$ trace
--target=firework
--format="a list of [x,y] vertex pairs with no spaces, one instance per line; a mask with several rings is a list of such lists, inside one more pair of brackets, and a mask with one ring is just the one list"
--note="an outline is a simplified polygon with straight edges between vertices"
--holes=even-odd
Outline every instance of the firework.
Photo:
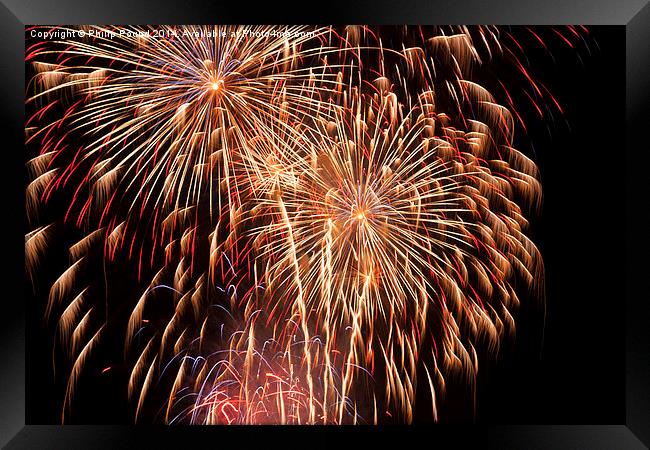
[[[55,236],[68,240],[70,265],[51,284],[45,310],[48,320],[57,315],[57,341],[70,366],[62,416],[64,421],[86,361],[121,315],[128,388],[135,420],[217,424],[246,423],[377,423],[388,419],[412,422],[419,391],[429,392],[432,420],[439,420],[439,403],[450,377],[474,387],[480,351],[495,355],[504,339],[514,336],[515,314],[521,298],[542,298],[543,266],[540,254],[528,235],[528,219],[541,205],[539,174],[533,161],[512,147],[517,124],[525,126],[505,85],[498,97],[483,87],[475,75],[491,58],[508,57],[525,81],[535,108],[552,98],[548,89],[533,80],[506,40],[519,44],[508,31],[493,27],[468,27],[398,28],[399,47],[389,46],[381,32],[367,27],[214,27],[91,27],[62,29],[65,35],[27,47],[27,58],[34,70],[28,103],[33,112],[26,125],[27,147],[37,151],[28,159],[27,215],[34,228],[26,237],[26,271],[35,284]],[[120,297],[109,281],[119,267],[133,267],[132,289]],[[69,38],[82,29],[84,38]]]

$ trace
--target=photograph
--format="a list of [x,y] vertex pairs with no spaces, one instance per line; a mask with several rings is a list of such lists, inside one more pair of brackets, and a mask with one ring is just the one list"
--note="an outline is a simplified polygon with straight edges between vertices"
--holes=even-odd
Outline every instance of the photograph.
[[[282,424],[384,424],[482,422],[537,415],[553,421],[560,395],[575,382],[561,361],[585,337],[599,344],[597,353],[622,347],[620,337],[585,336],[580,322],[567,323],[573,316],[602,318],[613,331],[623,327],[623,312],[602,307],[621,293],[608,280],[621,276],[620,249],[597,245],[599,229],[586,229],[580,239],[570,235],[576,211],[589,215],[594,202],[615,202],[617,189],[604,189],[595,197],[587,179],[607,155],[596,145],[604,119],[614,135],[622,126],[622,28],[571,26],[351,26],[114,26],[26,27],[25,74],[26,209],[29,227],[25,240],[26,275],[33,293],[28,310],[30,345],[27,380],[37,375],[35,420],[47,423]],[[613,387],[591,406],[620,418],[624,407]],[[620,363],[604,370],[581,387],[624,377]],[[573,267],[585,241],[603,258]],[[581,277],[602,276],[602,282],[557,287],[563,276]],[[607,174],[607,184],[624,185],[621,170]],[[505,390],[526,398],[529,406],[515,405]],[[560,226],[572,241],[552,234]],[[600,83],[619,80],[606,93]],[[546,401],[536,397],[539,390],[550,393]]]

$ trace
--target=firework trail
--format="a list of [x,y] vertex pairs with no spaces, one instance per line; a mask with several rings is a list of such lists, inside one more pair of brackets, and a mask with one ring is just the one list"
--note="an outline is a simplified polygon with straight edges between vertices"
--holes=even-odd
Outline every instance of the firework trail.
[[[27,47],[26,58],[35,73],[28,86],[27,148],[35,150],[28,160],[27,213],[33,229],[26,236],[26,271],[38,290],[40,272],[56,238],[68,243],[69,267],[52,282],[45,310],[47,321],[55,317],[58,351],[66,355],[67,385],[61,420],[69,414],[77,382],[89,357],[112,327],[123,332],[125,366],[134,419],[181,423],[377,423],[390,418],[411,423],[418,391],[429,392],[432,420],[439,420],[438,406],[449,377],[460,378],[473,389],[481,350],[496,355],[503,340],[515,334],[514,314],[522,297],[542,298],[543,268],[540,253],[528,237],[528,217],[540,208],[541,190],[536,164],[512,146],[517,123],[525,127],[508,90],[501,83],[503,104],[475,80],[475,73],[498,55],[509,60],[527,88],[526,94],[543,118],[555,100],[547,89],[530,77],[517,49],[522,47],[509,31],[494,27],[398,28],[390,32],[368,28],[220,27],[163,27],[165,39],[151,37],[151,28],[86,27],[95,37],[39,42]],[[123,267],[133,267],[130,292],[121,298],[109,281]],[[583,31],[569,26],[567,39],[582,39]]]

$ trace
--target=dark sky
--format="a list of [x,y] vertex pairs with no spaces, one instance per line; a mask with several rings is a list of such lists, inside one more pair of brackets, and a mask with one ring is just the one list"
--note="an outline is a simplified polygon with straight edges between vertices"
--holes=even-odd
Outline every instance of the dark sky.
[[[542,49],[533,47],[527,54],[533,73],[552,91],[564,110],[564,114],[555,114],[555,120],[535,121],[532,109],[520,111],[527,116],[528,136],[518,132],[515,146],[533,157],[540,167],[544,196],[543,213],[533,224],[533,238],[543,254],[546,271],[546,313],[543,327],[543,307],[523,306],[517,317],[517,342],[507,347],[497,362],[480,366],[476,421],[480,423],[510,424],[515,423],[622,423],[624,419],[624,304],[625,294],[623,254],[624,218],[624,78],[624,27],[589,27],[588,46],[577,50],[560,45],[551,48],[554,60]],[[42,297],[30,298],[31,287],[27,286],[27,423],[58,423],[66,378],[62,372],[53,380],[51,330],[43,327]],[[124,388],[125,373],[101,374],[101,369],[119,354],[117,347],[89,362],[87,378],[81,383],[73,421],[81,423],[129,423]],[[64,262],[61,255],[52,259],[51,271],[56,274]],[[498,77],[506,84],[515,76],[505,72]],[[450,421],[468,419],[462,414],[450,414]],[[516,103],[524,104],[526,99],[520,93]],[[487,83],[488,89],[496,93],[497,87]],[[451,391],[449,403],[455,398]]]

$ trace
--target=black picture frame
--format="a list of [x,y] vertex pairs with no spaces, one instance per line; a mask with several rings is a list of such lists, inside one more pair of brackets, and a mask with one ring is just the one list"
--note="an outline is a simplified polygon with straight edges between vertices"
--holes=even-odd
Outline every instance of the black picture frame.
[[[434,447],[440,442],[457,447],[483,448],[640,449],[650,447],[650,338],[648,329],[649,305],[646,284],[648,266],[646,222],[642,220],[648,204],[647,166],[650,147],[647,131],[650,121],[650,4],[643,0],[606,1],[602,0],[504,0],[485,2],[478,0],[404,1],[399,3],[387,0],[329,1],[321,6],[300,4],[293,5],[270,2],[261,5],[203,0],[190,3],[170,0],[146,1],[113,0],[109,2],[73,0],[2,0],[0,7],[0,64],[2,71],[0,104],[5,173],[14,175],[2,179],[5,204],[2,212],[11,231],[4,238],[4,262],[0,334],[0,444],[9,449],[28,448],[149,448],[179,446],[190,447],[193,442],[214,443],[237,441],[243,446],[289,442],[289,447],[314,447],[356,440],[363,445],[384,444],[393,439],[396,445],[424,445]],[[280,430],[276,427],[235,428],[195,427],[25,425],[25,331],[22,283],[15,283],[24,278],[22,237],[24,233],[24,195],[22,182],[24,117],[24,25],[47,23],[74,24],[266,23],[457,24],[551,24],[620,25],[626,28],[626,132],[625,136],[626,196],[616,208],[625,210],[626,236],[609,236],[626,247],[626,278],[624,287],[626,298],[626,415],[624,423],[601,425],[559,425],[392,427],[368,428],[295,428]]]

